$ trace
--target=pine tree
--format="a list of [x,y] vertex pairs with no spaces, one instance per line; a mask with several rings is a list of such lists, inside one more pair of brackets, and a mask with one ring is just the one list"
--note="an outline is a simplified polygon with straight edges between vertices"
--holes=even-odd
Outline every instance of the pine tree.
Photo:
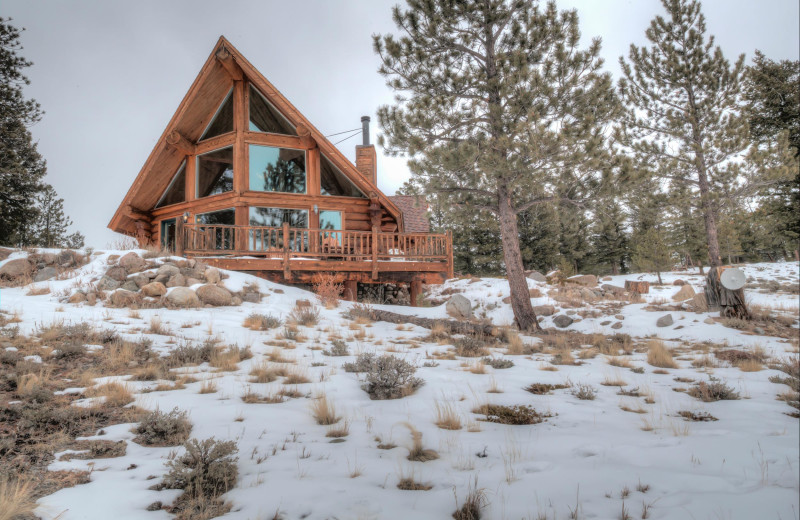
[[[703,218],[709,257],[712,266],[720,266],[721,258],[718,231],[718,219],[721,205],[734,198],[754,195],[754,191],[777,182],[786,176],[787,170],[760,164],[772,151],[780,155],[780,150],[770,150],[766,153],[755,153],[751,148],[748,120],[740,109],[744,56],[740,56],[733,65],[728,62],[712,36],[706,36],[705,20],[697,0],[661,0],[668,17],[657,16],[646,31],[650,47],[630,46],[629,61],[620,58],[624,76],[620,82],[620,93],[629,106],[619,136],[643,161],[650,164],[655,175],[673,187],[683,185],[692,199],[692,206],[699,208]],[[743,168],[740,162],[746,155],[750,167]]]
[[662,230],[657,227],[651,227],[642,233],[634,248],[632,259],[633,265],[639,270],[646,272],[656,272],[659,284],[662,284],[661,272],[669,270],[673,265],[673,259],[664,237]]
[[[83,237],[79,232],[68,236],[67,232],[72,223],[71,219],[64,214],[63,199],[59,198],[54,188],[49,185],[45,185],[44,189],[37,197],[38,216],[32,224],[30,234],[33,238],[31,243],[42,247],[82,247]],[[75,246],[76,242],[81,245]]]
[[26,100],[22,89],[29,81],[22,71],[33,64],[18,54],[22,48],[19,42],[20,30],[11,25],[9,19],[0,18],[0,244],[25,245],[32,238],[26,234],[26,225],[36,218],[35,196],[42,189],[41,180],[46,172],[45,162],[37,151],[28,128],[39,120],[42,114],[39,105],[33,100]]
[[602,179],[601,171],[609,165],[603,127],[617,115],[617,105],[609,74],[601,72],[600,43],[596,38],[585,51],[580,48],[577,12],[559,12],[552,1],[542,11],[530,0],[409,0],[407,11],[395,6],[392,16],[403,36],[374,36],[374,47],[382,62],[379,71],[398,94],[396,106],[379,108],[378,115],[383,134],[379,139],[389,153],[410,155],[409,167],[427,193],[445,194],[450,204],[469,212],[487,212],[498,222],[505,269],[510,288],[512,309],[518,326],[523,330],[539,329],[524,276],[517,215],[538,205],[560,201],[583,202]]
[[626,218],[620,205],[616,200],[611,199],[599,205],[595,213],[595,220],[592,227],[591,248],[590,258],[594,265],[593,270],[599,273],[610,273],[615,275],[626,270],[626,259],[630,256],[628,239],[625,227]]

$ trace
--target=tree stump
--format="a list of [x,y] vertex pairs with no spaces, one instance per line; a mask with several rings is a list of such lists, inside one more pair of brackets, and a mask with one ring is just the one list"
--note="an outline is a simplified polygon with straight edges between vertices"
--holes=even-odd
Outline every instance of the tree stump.
[[635,281],[625,280],[625,289],[630,292],[638,295],[643,294],[649,293],[649,282],[645,281]]
[[744,296],[744,292],[743,288],[732,290],[725,288],[720,281],[720,276],[725,269],[730,268],[730,266],[723,266],[719,267],[710,267],[707,274],[706,279],[705,293],[709,311],[719,311],[721,317],[731,317],[749,320],[751,316],[746,306]]

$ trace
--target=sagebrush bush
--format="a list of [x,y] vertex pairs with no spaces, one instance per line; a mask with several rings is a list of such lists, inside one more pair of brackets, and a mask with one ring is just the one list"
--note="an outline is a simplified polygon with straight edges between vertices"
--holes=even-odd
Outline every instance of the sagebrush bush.
[[590,385],[586,384],[579,384],[573,388],[572,393],[574,396],[581,400],[594,400],[598,392]]
[[487,355],[486,344],[484,337],[468,335],[461,338],[455,339],[454,344],[457,355],[464,357],[479,357]]
[[214,498],[230,490],[235,484],[238,477],[237,457],[238,447],[234,441],[220,441],[213,438],[203,440],[191,439],[184,444],[185,453],[167,462],[168,472],[165,476],[163,483],[166,488],[173,489],[183,489],[188,498]]
[[337,357],[350,355],[347,345],[345,341],[340,339],[335,339],[331,341],[332,347],[328,350],[324,350],[323,354],[327,356],[332,356]]
[[312,278],[312,284],[313,290],[322,305],[329,309],[338,307],[341,296],[344,290],[344,285],[336,280],[338,279],[331,273],[317,273]]
[[263,331],[276,328],[281,325],[281,320],[275,316],[256,313],[252,313],[244,320],[243,326],[252,330],[259,330]]
[[722,400],[736,400],[740,399],[739,393],[735,391],[733,387],[728,386],[725,382],[714,379],[711,379],[708,383],[704,382],[700,382],[688,390],[688,395],[699,399],[705,402],[712,402]]
[[157,409],[147,414],[137,426],[133,428],[132,432],[138,434],[133,440],[140,444],[151,446],[172,446],[184,443],[192,431],[192,424],[188,419],[188,412],[180,411],[177,407],[166,413]]
[[405,361],[389,354],[385,354],[379,357],[369,353],[363,353],[358,356],[355,363],[347,363],[343,366],[347,372],[365,372],[366,383],[362,388],[369,394],[370,398],[378,400],[400,398],[410,394],[425,383],[421,378],[414,377],[416,367]]
[[189,344],[182,345],[171,351],[167,359],[167,365],[170,367],[179,367],[189,365],[197,365],[210,361],[216,350],[216,345],[211,341],[206,341],[200,346],[196,346]]
[[506,369],[510,368],[514,366],[514,362],[512,360],[500,358],[491,358],[487,357],[483,359],[484,363],[489,365],[495,369]]
[[303,326],[310,327],[317,325],[319,321],[320,313],[319,309],[317,307],[309,305],[310,306],[299,307],[295,307],[288,316],[288,320]]
[[488,404],[479,407],[476,411],[486,416],[484,420],[501,424],[518,425],[524,425],[541,423],[550,415],[538,412],[529,405],[517,405],[507,406],[501,405]]

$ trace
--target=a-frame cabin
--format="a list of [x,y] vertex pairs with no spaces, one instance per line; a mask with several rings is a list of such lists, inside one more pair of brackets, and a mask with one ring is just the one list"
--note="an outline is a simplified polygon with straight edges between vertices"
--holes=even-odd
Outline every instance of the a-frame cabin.
[[137,238],[141,244],[167,248],[182,256],[202,258],[205,263],[228,269],[248,271],[282,283],[309,283],[318,272],[333,273],[345,286],[345,297],[355,298],[358,283],[408,285],[414,305],[422,283],[441,283],[453,273],[451,234],[429,234],[424,209],[410,197],[387,197],[376,186],[376,152],[368,140],[369,118],[362,118],[365,142],[356,148],[356,166],[349,161],[260,73],[224,38],[220,38],[107,227]]

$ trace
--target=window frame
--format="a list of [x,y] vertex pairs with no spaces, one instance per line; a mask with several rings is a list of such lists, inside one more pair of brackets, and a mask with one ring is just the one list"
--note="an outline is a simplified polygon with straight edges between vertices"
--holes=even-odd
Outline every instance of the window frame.
[[[233,144],[224,146],[202,153],[196,154],[194,158],[195,160],[195,190],[195,200],[200,200],[229,193],[235,193],[236,174],[235,171],[236,170],[235,143]],[[227,149],[231,149],[231,165],[232,185],[231,190],[225,191],[218,193],[213,193],[208,195],[200,196],[199,189],[201,173],[199,161],[201,157],[210,154]]]
[[216,120],[222,109],[230,98],[232,103],[232,108],[235,120],[236,112],[236,106],[237,101],[235,98],[231,99],[233,95],[234,87],[231,87],[226,95],[218,106],[218,107],[201,134],[197,142],[199,143],[209,139],[212,139],[220,135],[224,135],[231,132],[235,129],[235,121],[231,130],[231,131],[224,132],[216,136],[206,137],[206,134]]
[[[246,142],[247,148],[247,169],[246,173],[247,181],[247,190],[256,193],[291,195],[309,195],[309,154],[309,150],[302,148],[283,147],[279,146],[273,146],[249,142]],[[251,147],[270,148],[280,150],[286,150],[299,151],[303,153],[304,172],[304,192],[271,191],[258,189],[254,189],[251,185]],[[290,208],[277,208],[280,209],[292,209]],[[284,134],[274,134],[277,135],[286,135]],[[267,207],[265,206],[257,206],[260,207]]]
[[[184,159],[179,167],[176,171],[167,187],[164,191],[153,209],[159,209],[173,205],[187,202],[188,199],[185,186],[187,159]],[[183,200],[178,202],[161,206],[162,201],[166,198],[167,194],[171,191],[182,171],[184,175]]]

